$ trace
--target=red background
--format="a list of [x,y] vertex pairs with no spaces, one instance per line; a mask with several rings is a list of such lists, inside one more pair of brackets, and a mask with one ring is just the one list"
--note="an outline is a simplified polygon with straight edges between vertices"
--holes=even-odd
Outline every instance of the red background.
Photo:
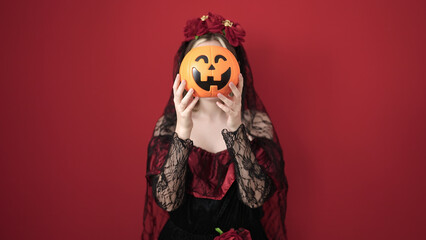
[[0,5],[1,47],[1,83],[0,87],[1,125],[0,239],[138,239],[141,231],[145,186],[146,149],[156,120],[161,114],[170,93],[173,79],[171,72],[172,59],[183,37],[182,29],[187,19],[201,16],[210,10],[240,23],[247,33],[245,46],[253,69],[256,89],[267,107],[282,143],[289,185],[287,224],[289,240],[332,239],[425,239],[426,185],[424,174],[426,167],[425,59],[426,53],[426,5],[424,1],[353,0],[255,1],[51,1],[2,1]]

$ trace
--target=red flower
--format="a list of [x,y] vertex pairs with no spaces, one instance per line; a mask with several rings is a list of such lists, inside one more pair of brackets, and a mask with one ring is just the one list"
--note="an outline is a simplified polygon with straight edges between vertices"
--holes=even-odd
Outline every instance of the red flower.
[[224,233],[219,236],[215,237],[214,240],[252,240],[250,233],[247,229],[241,228],[237,229],[239,230],[234,230],[233,228],[228,231]]
[[210,32],[215,33],[221,33],[224,28],[224,26],[222,22],[225,20],[222,16],[214,14],[213,15],[210,11],[207,16],[209,17],[206,19],[206,23],[208,28]]
[[244,38],[246,34],[243,28],[237,23],[233,23],[232,26],[225,27],[225,36],[231,45],[235,47],[239,45],[243,42],[244,42]]
[[236,47],[244,42],[245,32],[243,28],[237,23],[227,20],[220,15],[209,12],[208,15],[205,15],[200,18],[196,18],[191,20],[188,20],[184,30],[185,41],[193,40],[197,36],[201,36],[209,32],[213,33],[217,33],[224,34],[229,43],[233,46]]
[[188,41],[194,39],[195,36],[200,36],[205,34],[209,31],[205,22],[206,21],[203,21],[199,18],[195,18],[197,19],[188,20],[184,30],[185,41]]

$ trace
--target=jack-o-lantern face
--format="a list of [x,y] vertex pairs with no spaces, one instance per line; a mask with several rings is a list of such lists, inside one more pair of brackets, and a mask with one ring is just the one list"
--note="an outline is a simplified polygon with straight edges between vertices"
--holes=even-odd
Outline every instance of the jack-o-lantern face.
[[228,49],[218,46],[203,46],[194,48],[186,54],[181,64],[180,71],[181,79],[187,80],[186,91],[193,87],[195,96],[204,97],[216,97],[219,92],[226,96],[232,92],[228,84],[232,81],[236,86],[238,83],[238,78],[240,71],[238,63],[235,57]]

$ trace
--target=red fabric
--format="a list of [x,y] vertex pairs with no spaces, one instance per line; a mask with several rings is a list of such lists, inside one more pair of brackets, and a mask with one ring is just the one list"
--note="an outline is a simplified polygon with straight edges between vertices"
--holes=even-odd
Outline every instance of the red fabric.
[[194,146],[192,151],[188,159],[188,166],[193,177],[188,189],[187,187],[187,193],[199,198],[208,198],[210,199],[219,200],[223,198],[235,179],[234,165],[231,162],[229,152],[226,150],[216,153],[208,152],[201,148]]
[[[227,149],[217,153],[212,153],[194,145],[188,159],[188,169],[192,174],[189,186],[186,190],[187,193],[199,198],[206,198],[218,200],[223,198],[235,179],[235,175],[234,166],[231,161],[230,155]],[[149,164],[146,177],[150,183],[151,177],[160,173],[166,159],[170,145],[169,139],[165,139],[158,141],[151,141],[150,146],[152,153],[148,162]],[[257,144],[258,139],[254,138],[250,143],[253,152],[258,162],[272,179],[277,189],[282,191],[282,186],[281,179],[276,177],[281,174],[275,171],[279,170],[271,167],[272,161],[266,153],[264,149]]]
[[[217,200],[222,199],[235,180],[235,176],[234,165],[231,160],[229,151],[225,150],[217,153],[212,153],[198,147],[194,146],[188,158],[188,169],[192,174],[192,178],[190,181],[189,188],[186,189],[187,193],[199,198],[205,198]],[[272,197],[263,205],[264,216],[261,221],[267,235],[276,237],[272,239],[283,239],[284,234],[282,226],[280,211],[276,211],[279,205],[279,199],[285,197],[282,180],[275,176],[280,176],[279,169],[270,167],[272,163],[272,160],[258,142],[258,138],[255,138],[250,142],[252,151],[255,155],[257,161],[272,179],[276,187],[276,191]],[[155,202],[150,184],[147,188],[146,200],[148,206],[146,210],[148,214],[144,222],[144,234],[142,239],[157,239],[159,234],[169,217],[167,212],[159,207]],[[170,145],[170,138],[158,137],[151,140],[149,147],[149,154],[147,174],[146,176],[149,183],[152,176],[159,174],[166,159]]]

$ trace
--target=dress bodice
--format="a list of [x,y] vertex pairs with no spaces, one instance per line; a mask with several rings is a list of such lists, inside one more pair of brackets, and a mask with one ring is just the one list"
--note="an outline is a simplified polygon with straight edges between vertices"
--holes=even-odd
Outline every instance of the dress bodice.
[[152,151],[151,158],[156,161],[149,162],[150,173],[147,178],[151,183],[156,202],[162,208],[168,212],[169,218],[161,232],[159,239],[213,239],[217,234],[214,229],[218,227],[225,231],[231,229],[245,228],[250,231],[253,239],[267,239],[261,220],[263,213],[263,204],[273,193],[275,189],[271,178],[263,168],[269,161],[268,156],[260,145],[258,140],[250,141],[243,123],[239,128],[232,133],[225,129],[221,132],[228,149],[215,153],[209,152],[200,147],[193,146],[192,139],[182,139],[175,133],[155,147],[158,151]]
[[[234,168],[229,154],[227,150],[221,151],[217,153],[211,153],[199,147],[193,147],[188,159],[188,164],[190,169],[186,180],[187,190],[182,205],[174,211],[169,213],[171,223],[167,224],[163,230],[163,235],[170,235],[166,232],[175,232],[174,236],[178,236],[175,229],[180,229],[186,232],[193,234],[193,236],[202,235],[207,239],[211,236],[219,235],[214,229],[218,226],[222,231],[226,231],[232,228],[237,229],[241,227],[249,230],[253,239],[267,239],[261,224],[260,220],[263,215],[262,208],[251,208],[246,205],[239,199],[238,192],[238,187],[235,179]],[[199,183],[194,185],[194,181]],[[199,169],[195,166],[201,166]],[[183,237],[188,238],[185,234]]]

